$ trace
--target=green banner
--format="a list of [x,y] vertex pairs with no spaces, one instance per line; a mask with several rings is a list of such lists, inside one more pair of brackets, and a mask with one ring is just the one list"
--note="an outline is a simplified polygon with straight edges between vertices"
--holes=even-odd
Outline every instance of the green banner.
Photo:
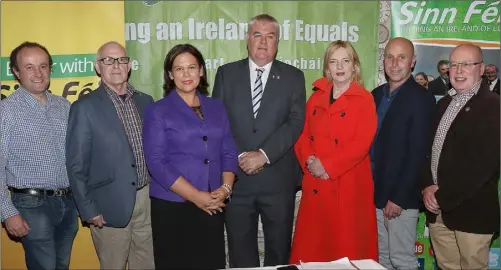
[[392,1],[392,18],[394,27],[392,32],[394,36],[404,36],[411,37],[415,40],[423,40],[427,39],[431,42],[438,42],[445,38],[459,40],[473,40],[486,43],[499,44],[500,38],[500,23],[499,5],[500,1]]
[[379,3],[375,1],[348,1],[344,2],[328,1],[273,1],[265,2],[241,1],[125,1],[125,29],[126,45],[129,55],[138,62],[137,69],[132,72],[130,80],[139,90],[152,94],[155,99],[162,98],[163,70],[163,61],[169,49],[178,44],[189,43],[197,47],[205,57],[209,82],[212,87],[216,70],[221,65],[247,57],[245,34],[248,20],[257,14],[268,13],[278,20],[280,27],[280,39],[277,59],[302,69],[305,73],[307,94],[311,93],[311,83],[322,74],[324,51],[333,40],[348,40],[353,44],[361,59],[362,76],[367,89],[371,90],[376,85],[377,45],[377,30],[379,15]]
[[[96,75],[94,68],[95,54],[72,54],[70,55],[52,55],[53,63],[53,70],[50,77],[54,79],[58,78],[81,77],[88,77]],[[9,67],[9,57],[0,57],[0,63],[1,67],[0,70],[0,81],[7,81],[14,80],[14,78]]]
[[391,37],[401,36],[411,39],[415,45],[417,60],[414,72],[423,72],[437,79],[438,75],[436,64],[440,60],[447,60],[452,48],[464,42],[470,42],[482,47],[485,63],[500,66],[500,11],[499,7],[500,1],[443,1],[391,1]]

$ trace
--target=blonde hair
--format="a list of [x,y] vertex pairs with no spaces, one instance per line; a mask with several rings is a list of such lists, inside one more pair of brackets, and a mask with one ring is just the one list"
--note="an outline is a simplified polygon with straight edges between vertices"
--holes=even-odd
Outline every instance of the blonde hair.
[[331,43],[327,49],[324,56],[324,66],[323,75],[331,81],[332,81],[332,77],[328,73],[329,64],[329,60],[332,54],[340,48],[345,48],[350,59],[353,63],[354,72],[352,76],[352,81],[357,82],[360,86],[364,86],[363,81],[361,77],[360,62],[359,56],[353,47],[350,42],[346,41],[338,40]]

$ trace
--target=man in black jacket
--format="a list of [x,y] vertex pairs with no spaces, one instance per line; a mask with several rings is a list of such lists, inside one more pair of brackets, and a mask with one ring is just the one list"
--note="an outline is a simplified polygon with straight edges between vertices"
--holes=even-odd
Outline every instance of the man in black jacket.
[[500,97],[491,91],[481,78],[484,68],[482,52],[478,46],[471,44],[463,44],[454,49],[450,55],[450,72],[453,89],[439,101],[431,139],[432,143],[422,181],[423,193],[423,200],[428,211],[427,216],[430,229],[430,236],[439,267],[443,269],[488,269],[489,247],[494,233],[499,231],[500,214],[497,185],[500,171]]
[[434,95],[438,95],[442,96],[446,94],[447,92],[451,87],[449,80],[449,61],[447,60],[440,60],[437,64],[437,70],[439,74],[439,77],[429,83],[428,88],[429,91]]

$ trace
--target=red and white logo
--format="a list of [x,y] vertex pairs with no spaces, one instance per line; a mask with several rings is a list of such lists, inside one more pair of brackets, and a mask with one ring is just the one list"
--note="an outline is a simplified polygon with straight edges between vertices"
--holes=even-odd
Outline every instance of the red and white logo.
[[416,255],[420,255],[423,254],[424,250],[424,244],[420,242],[416,241],[415,244],[415,253]]

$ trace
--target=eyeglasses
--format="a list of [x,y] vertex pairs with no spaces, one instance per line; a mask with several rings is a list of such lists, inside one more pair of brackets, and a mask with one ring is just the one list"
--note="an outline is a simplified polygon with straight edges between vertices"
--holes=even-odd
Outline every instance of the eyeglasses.
[[108,65],[114,65],[117,60],[118,64],[128,64],[130,60],[130,58],[128,57],[121,57],[117,58],[109,57],[104,57],[104,58],[97,60],[103,62],[103,64]]
[[450,68],[452,69],[456,69],[460,67],[460,66],[467,69],[473,68],[476,65],[483,63],[484,62],[463,62],[459,63],[455,62],[451,62],[450,64]]

